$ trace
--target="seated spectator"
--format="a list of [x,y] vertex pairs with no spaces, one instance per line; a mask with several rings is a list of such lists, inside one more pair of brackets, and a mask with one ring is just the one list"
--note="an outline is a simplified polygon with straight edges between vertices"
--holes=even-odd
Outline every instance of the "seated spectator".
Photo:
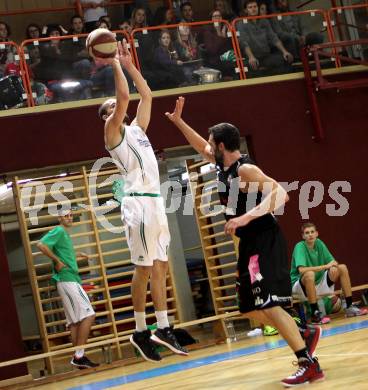
[[199,49],[196,39],[192,33],[190,27],[185,25],[177,27],[177,39],[175,43],[175,48],[178,54],[178,59],[183,62],[183,70],[186,77],[188,83],[193,84],[193,71],[197,69],[201,66],[200,60]]
[[159,41],[159,46],[155,49],[154,56],[154,60],[157,65],[163,70],[168,72],[172,77],[172,82],[166,86],[168,88],[177,87],[186,83],[186,78],[183,71],[183,62],[178,59],[178,55],[173,46],[170,33],[168,30],[161,30]]
[[132,28],[129,21],[127,20],[125,20],[119,24],[118,25],[118,30],[121,30],[126,32],[126,33],[130,35],[132,31]]
[[[39,45],[29,44],[24,46],[24,51],[28,54],[29,58],[27,61],[27,69],[30,80],[32,91],[36,93],[35,101],[36,105],[46,104],[49,100],[48,94],[49,92],[44,84],[40,82],[34,80],[34,69],[40,64],[41,60]],[[41,36],[41,27],[34,23],[30,23],[26,28],[26,39],[32,39],[36,42]]]
[[[63,48],[63,53],[66,58],[71,62],[73,71],[75,75],[78,79],[83,79],[87,80],[90,78],[91,70],[91,64],[88,53],[86,47],[86,37],[79,37],[78,40],[67,39],[62,42]],[[84,22],[81,16],[75,14],[71,19],[71,26],[68,32],[69,35],[76,35],[83,34],[85,30]]]
[[[10,63],[14,63],[15,61],[14,55],[16,54],[16,50],[14,46],[10,45],[5,45],[5,47],[1,49],[0,50],[0,78],[4,76],[6,66]],[[9,37],[11,34],[10,26],[7,23],[0,21],[0,43],[3,42],[8,42],[10,41]]]
[[[35,75],[35,79],[44,83],[54,94],[54,102],[69,100],[69,98],[76,99],[84,99],[92,97],[90,88],[93,84],[88,80],[83,79],[75,81],[75,73],[72,66],[73,62],[70,56],[70,47],[59,39],[52,39],[54,40],[42,42],[40,46],[40,52],[41,60],[38,66],[34,68]],[[60,27],[56,25],[49,25],[46,35],[49,37],[61,37],[61,32]],[[62,83],[72,81],[70,85]]]
[[88,6],[88,8],[83,8],[84,12],[85,28],[87,32],[91,32],[97,27],[97,23],[100,17],[107,15],[107,11],[105,7],[109,2],[109,0],[80,0],[81,6]]
[[172,83],[172,76],[165,70],[158,68],[154,60],[154,54],[157,44],[155,43],[159,41],[157,31],[148,31],[147,35],[139,32],[134,35],[135,40],[137,40],[138,44],[136,48],[140,69],[142,73],[148,84],[152,90],[158,90],[168,88],[166,87]]
[[359,316],[367,314],[367,310],[359,308],[352,303],[352,295],[351,284],[348,270],[346,264],[339,264],[334,258],[324,243],[318,237],[318,232],[314,223],[304,223],[301,229],[303,240],[295,246],[292,257],[291,272],[292,291],[303,300],[308,300],[312,310],[311,322],[315,324],[321,324],[323,319],[322,315],[318,308],[317,301],[317,295],[333,294],[334,288],[334,284],[339,280],[346,299],[346,307],[345,312],[347,317]]
[[155,19],[155,25],[167,25],[176,24],[178,21],[173,10],[173,9],[164,6],[163,7],[159,7],[156,11],[154,21]]
[[220,11],[221,14],[223,18],[224,19],[229,21],[233,20],[236,16],[234,12],[229,4],[227,0],[214,0],[213,9]]
[[[41,60],[40,58],[40,54],[39,45],[29,44],[25,46],[25,50],[26,50],[29,56],[29,61],[28,59],[27,64],[33,72],[34,68],[38,66]],[[38,24],[30,23],[26,28],[26,39],[30,39],[37,40],[42,37],[41,36],[41,28]]]
[[[268,20],[262,19],[251,19],[246,23],[238,23],[238,29],[240,34],[239,38],[239,42],[246,57],[246,64],[248,68],[248,74],[251,76],[257,76],[278,74],[287,73],[292,71],[291,64],[293,60],[292,54],[286,50],[282,43],[272,29]],[[249,0],[246,5],[248,16],[258,16],[258,3],[254,0]]]
[[[306,33],[305,27],[303,26],[301,16],[299,15],[284,15],[281,20],[274,18],[271,19],[271,24],[273,29],[279,37],[288,51],[289,51],[293,54],[294,58],[300,58],[300,48],[306,45],[310,45],[323,43],[323,38],[322,34],[315,32]],[[283,13],[290,12],[288,0],[275,0],[276,10],[277,13]]]
[[142,28],[147,27],[146,12],[144,8],[135,8],[132,12],[131,20],[131,24],[132,30],[139,28]]
[[188,1],[185,2],[180,5],[181,20],[180,21],[184,23],[189,23],[194,22],[193,16],[193,12],[192,3]]
[[227,37],[227,25],[219,22],[219,21],[223,19],[220,11],[215,9],[209,14],[212,21],[218,23],[205,26],[203,30],[202,37],[204,52],[204,65],[213,68],[220,70],[223,76],[232,78],[234,74],[235,68],[234,64],[230,62],[224,62],[220,60],[221,55],[233,49],[231,39]]

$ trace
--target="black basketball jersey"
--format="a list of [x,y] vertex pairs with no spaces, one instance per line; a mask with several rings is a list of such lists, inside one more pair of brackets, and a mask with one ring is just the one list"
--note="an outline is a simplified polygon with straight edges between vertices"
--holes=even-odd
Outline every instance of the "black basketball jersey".
[[[226,220],[243,215],[245,213],[261,203],[262,199],[262,192],[259,191],[250,193],[242,192],[239,185],[239,179],[238,170],[242,164],[255,164],[247,155],[243,155],[227,169],[225,170],[223,166],[217,165],[218,185],[219,196],[221,204],[225,207],[225,216]],[[240,237],[268,229],[276,224],[276,220],[272,214],[268,213],[251,221],[248,225],[241,227],[236,230],[236,235]]]

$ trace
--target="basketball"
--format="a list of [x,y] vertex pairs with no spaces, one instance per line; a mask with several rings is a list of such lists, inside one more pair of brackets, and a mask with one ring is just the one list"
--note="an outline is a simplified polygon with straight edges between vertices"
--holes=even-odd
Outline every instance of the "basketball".
[[341,297],[335,296],[334,295],[331,299],[332,307],[332,313],[336,313],[340,311],[342,306],[342,302],[340,298]]
[[86,40],[86,47],[88,52],[91,57],[96,58],[111,58],[115,57],[116,52],[117,48],[117,42],[116,37],[114,33],[107,29],[102,28],[98,28],[91,32],[88,36]]

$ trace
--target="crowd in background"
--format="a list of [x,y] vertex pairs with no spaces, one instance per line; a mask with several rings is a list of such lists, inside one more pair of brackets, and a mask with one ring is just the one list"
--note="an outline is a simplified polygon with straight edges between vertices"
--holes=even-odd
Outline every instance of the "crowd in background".
[[[41,37],[59,37],[87,33],[97,28],[104,28],[131,34],[133,30],[150,26],[162,26],[162,28],[144,33],[135,33],[137,52],[141,70],[153,90],[193,85],[199,82],[200,70],[218,74],[217,80],[230,80],[237,79],[235,54],[231,38],[228,33],[229,24],[220,21],[230,22],[235,18],[241,16],[256,16],[271,13],[284,13],[289,11],[288,0],[254,0],[238,1],[214,0],[207,19],[213,22],[204,25],[165,27],[173,24],[197,22],[195,4],[188,1],[174,1],[172,9],[162,6],[152,12],[147,1],[135,1],[134,6],[125,6],[126,13],[117,25],[113,25],[107,9],[108,1],[96,0],[81,0],[81,3],[88,6],[84,11],[84,17],[75,14],[71,19],[69,27],[51,23],[43,27],[31,22],[26,28],[24,38],[33,40],[24,47],[28,55],[27,64],[33,90],[36,95],[36,104],[42,104],[51,100],[54,102],[114,95],[114,82],[111,66],[97,66],[91,59],[85,47],[85,38],[73,39],[58,39],[32,44]],[[299,50],[301,46],[323,42],[323,36],[318,32],[308,32],[303,24],[299,15],[288,15],[279,20],[277,18],[252,20],[247,23],[238,23],[236,27],[242,54],[249,77],[287,73],[293,71],[292,63],[299,60]],[[11,75],[18,76],[20,71],[14,47],[7,45],[0,48],[0,78]],[[11,26],[0,20],[0,42],[11,41]],[[135,86],[130,83],[131,92]]]

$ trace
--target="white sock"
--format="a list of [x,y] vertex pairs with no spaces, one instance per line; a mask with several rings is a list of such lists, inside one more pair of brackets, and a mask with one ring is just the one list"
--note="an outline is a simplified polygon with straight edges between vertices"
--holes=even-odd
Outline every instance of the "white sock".
[[138,312],[134,311],[134,315],[136,327],[136,331],[141,332],[147,330],[146,319],[146,313],[144,312]]
[[159,329],[163,329],[170,326],[169,323],[167,314],[167,310],[163,310],[165,311],[155,311],[155,315],[157,320],[157,326]]
[[84,355],[84,349],[77,349],[75,352],[75,357],[78,359],[82,358]]

